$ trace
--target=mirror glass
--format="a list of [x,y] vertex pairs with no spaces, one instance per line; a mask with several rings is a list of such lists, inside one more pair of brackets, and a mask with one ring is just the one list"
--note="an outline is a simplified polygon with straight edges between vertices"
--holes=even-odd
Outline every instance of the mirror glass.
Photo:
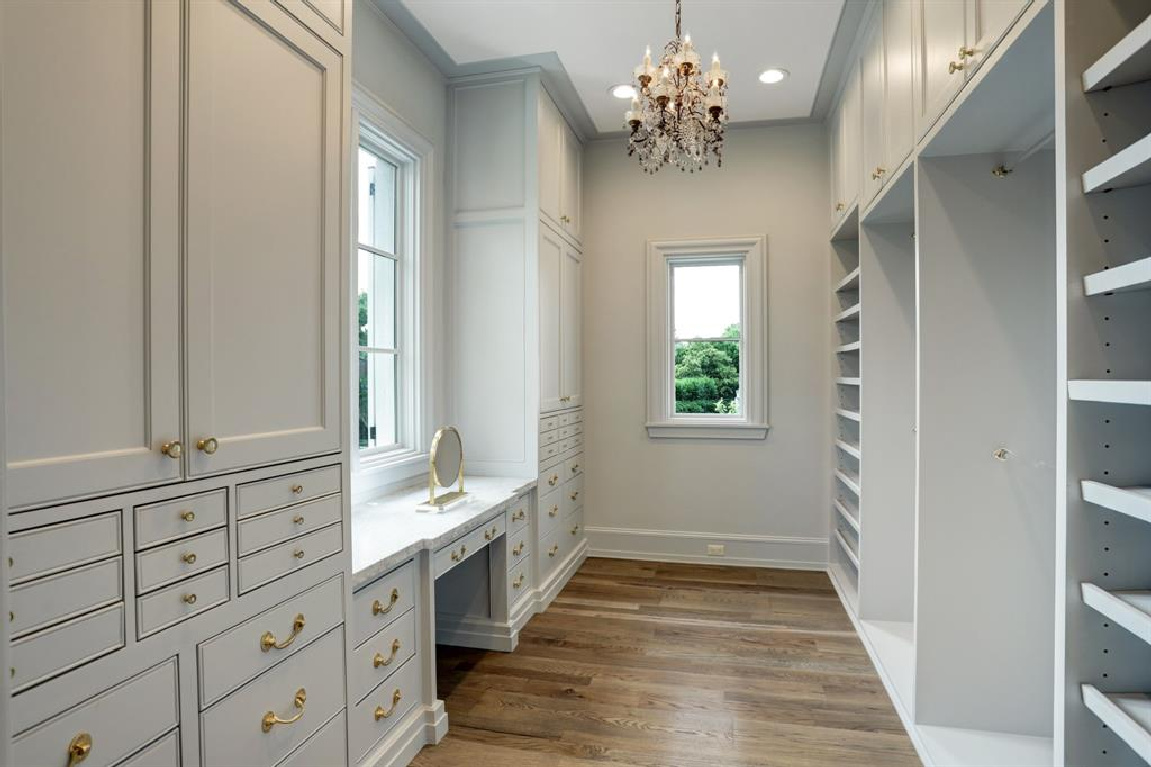
[[439,430],[435,436],[432,459],[432,464],[434,472],[434,479],[438,485],[446,487],[456,482],[460,472],[463,458],[461,438],[457,430],[450,427],[446,427]]

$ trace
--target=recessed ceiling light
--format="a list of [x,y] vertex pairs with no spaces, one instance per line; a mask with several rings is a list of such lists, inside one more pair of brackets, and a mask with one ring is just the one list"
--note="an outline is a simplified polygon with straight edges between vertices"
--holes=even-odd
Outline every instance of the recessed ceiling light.
[[633,99],[637,94],[635,87],[629,84],[620,84],[609,87],[609,93],[614,97],[620,99]]
[[788,70],[779,68],[769,68],[759,75],[760,82],[767,84],[775,84],[780,82],[786,78],[789,74]]

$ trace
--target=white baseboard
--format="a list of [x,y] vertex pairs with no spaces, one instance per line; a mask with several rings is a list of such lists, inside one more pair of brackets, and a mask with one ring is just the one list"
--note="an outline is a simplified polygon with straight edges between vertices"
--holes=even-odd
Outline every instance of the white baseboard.
[[437,614],[436,643],[458,647],[464,647],[509,653],[514,651],[518,644],[519,629],[513,624],[507,624],[492,620],[459,616],[445,617]]
[[407,767],[424,746],[438,744],[447,732],[448,726],[448,717],[442,701],[437,699],[432,705],[414,708],[403,720],[385,739],[371,749],[359,763],[359,767]]
[[[593,527],[586,527],[589,544],[588,556],[676,563],[727,565],[813,570],[826,570],[828,562],[828,540],[824,538],[808,538],[699,532]],[[726,550],[725,556],[708,556],[707,551],[708,544],[723,544]]]

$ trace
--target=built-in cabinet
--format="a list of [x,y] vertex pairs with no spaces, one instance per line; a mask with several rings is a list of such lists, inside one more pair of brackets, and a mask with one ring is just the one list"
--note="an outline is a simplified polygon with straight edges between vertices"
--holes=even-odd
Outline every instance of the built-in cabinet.
[[578,247],[554,231],[545,223],[540,224],[540,360],[541,412],[549,412],[582,404],[581,367],[582,347],[581,342],[582,254]]
[[861,85],[858,65],[852,65],[849,69],[840,99],[829,118],[829,136],[831,168],[831,184],[833,191],[832,213],[833,229],[857,203],[859,197],[862,142],[860,92]]
[[542,91],[538,102],[538,130],[539,206],[544,219],[557,229],[578,243],[582,241],[582,144],[546,91]]

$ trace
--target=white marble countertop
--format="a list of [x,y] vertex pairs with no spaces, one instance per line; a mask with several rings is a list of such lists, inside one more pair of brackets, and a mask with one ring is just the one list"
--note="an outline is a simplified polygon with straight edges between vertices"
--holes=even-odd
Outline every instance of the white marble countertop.
[[351,513],[352,587],[356,589],[374,580],[425,548],[435,550],[501,514],[519,497],[533,489],[536,483],[535,479],[471,476],[465,478],[465,489],[471,495],[466,503],[443,512],[416,510],[417,505],[427,501],[428,485],[406,488],[353,504]]

